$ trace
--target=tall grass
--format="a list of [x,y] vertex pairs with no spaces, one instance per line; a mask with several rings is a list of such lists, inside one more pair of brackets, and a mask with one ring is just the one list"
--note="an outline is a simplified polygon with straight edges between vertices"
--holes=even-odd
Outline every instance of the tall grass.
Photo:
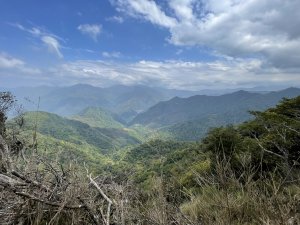
[[200,193],[192,197],[191,201],[182,204],[181,208],[182,212],[188,216],[195,224],[216,225],[244,225],[248,224],[259,225],[293,225],[300,224],[300,177],[298,172],[292,180],[287,181],[286,177],[279,176],[278,174],[270,174],[263,176],[257,177],[256,171],[251,169],[251,166],[242,168],[242,165],[238,177],[235,171],[232,170],[229,162],[225,160],[217,162],[214,173],[204,177],[197,177],[200,188]]

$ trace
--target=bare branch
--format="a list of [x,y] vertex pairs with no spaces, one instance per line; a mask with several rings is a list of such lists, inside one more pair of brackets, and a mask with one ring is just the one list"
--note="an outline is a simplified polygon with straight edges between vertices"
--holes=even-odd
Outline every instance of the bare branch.
[[33,184],[33,185],[42,189],[47,192],[50,192],[50,189],[43,185],[35,181],[31,180],[27,178],[23,175],[17,172],[17,171],[13,171],[11,172],[12,174],[13,175],[23,180],[27,183],[29,184]]
[[11,187],[22,186],[26,186],[26,184],[20,182],[5,175],[1,174],[0,175],[0,185],[6,187]]
[[280,158],[285,159],[282,155],[276,153],[266,149],[267,148],[264,148],[262,144],[260,142],[256,136],[255,138],[257,142],[257,143],[262,150],[266,152],[274,155]]
[[111,206],[113,202],[112,201],[103,191],[97,183],[92,179],[91,175],[87,176],[89,177],[90,181],[99,192],[104,199],[108,202],[107,213],[106,217],[106,221],[105,221],[107,225],[111,224],[110,223],[110,216]]
[[[38,198],[26,193],[22,192],[15,192],[15,194],[29,199],[35,201],[48,205],[56,207],[60,207],[63,205],[60,203],[49,202],[49,201]],[[81,209],[85,206],[81,205],[64,205],[63,208],[68,209]]]

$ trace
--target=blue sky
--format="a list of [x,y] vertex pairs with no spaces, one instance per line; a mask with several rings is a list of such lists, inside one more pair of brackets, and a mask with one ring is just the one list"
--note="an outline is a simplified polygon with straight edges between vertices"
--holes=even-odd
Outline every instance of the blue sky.
[[296,0],[283,1],[279,0],[226,0],[222,1],[212,0],[163,0],[159,1],[149,0],[59,0],[46,1],[30,0],[2,0],[0,10],[0,86],[70,85],[78,83],[86,83],[98,86],[108,86],[117,84],[134,85],[139,84],[171,88],[197,90],[202,89],[244,88],[259,86],[300,86],[300,14],[300,2]]

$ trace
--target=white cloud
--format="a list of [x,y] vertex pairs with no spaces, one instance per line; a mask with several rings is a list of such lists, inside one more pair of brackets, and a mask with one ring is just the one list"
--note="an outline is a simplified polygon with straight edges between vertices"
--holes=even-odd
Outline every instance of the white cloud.
[[121,53],[119,52],[102,52],[102,56],[106,58],[120,58],[121,57]]
[[[25,62],[1,52],[0,57],[0,76],[3,82],[13,82],[9,85],[14,86],[15,79],[23,80],[30,76],[30,85],[43,84],[48,85],[52,84],[55,85],[60,84],[69,85],[79,83],[86,83],[98,86],[109,86],[118,84],[131,85],[136,85],[140,84],[145,85],[180,89],[191,90],[214,89],[247,88],[258,86],[266,86],[271,88],[277,86],[300,86],[300,79],[299,74],[296,69],[277,68],[272,66],[266,67],[264,61],[256,58],[248,59],[228,57],[224,58],[220,56],[219,60],[211,62],[175,61],[177,60],[163,61],[147,61],[143,60],[135,63],[124,63],[109,61],[82,60],[67,62],[52,68],[42,69],[41,70],[29,67]],[[8,80],[14,76],[13,81]]]
[[55,53],[59,58],[63,58],[63,56],[60,50],[61,47],[59,42],[54,38],[50,36],[42,36],[41,39],[43,42],[44,43],[45,43],[48,48],[49,52]]
[[95,85],[107,86],[116,84],[133,85],[140,84],[152,86],[158,86],[172,88],[194,90],[198,90],[210,88],[212,89],[245,88],[259,86],[266,86],[270,87],[279,85],[294,86],[300,85],[300,77],[292,70],[278,69],[274,67],[266,69],[264,67],[263,61],[256,59],[229,58],[210,62],[169,61],[160,62],[154,61],[142,61],[135,63],[119,63],[100,61],[78,61],[66,63],[52,71],[59,79],[63,79],[72,83],[89,83]]
[[294,0],[285,1],[279,0],[251,0],[247,1],[237,0],[167,0],[167,7],[162,8],[158,3],[152,0],[115,0],[111,1],[118,10],[130,16],[146,20],[156,25],[164,27],[168,29],[170,33],[169,42],[175,45],[191,46],[196,45],[209,47],[214,49],[220,53],[235,57],[243,57],[256,56],[263,57],[272,65],[278,67],[300,67],[300,0]]
[[22,66],[25,64],[22,60],[15,58],[12,57],[4,53],[0,53],[0,68],[14,68]]
[[60,41],[64,41],[63,39],[49,32],[42,28],[38,27],[27,28],[22,25],[18,23],[10,23],[10,25],[15,27],[30,34],[36,38],[37,38],[44,44],[45,44],[49,52],[53,53],[59,57],[59,58],[63,58],[63,54],[61,52],[61,47]]
[[98,24],[82,24],[77,27],[77,28],[81,33],[87,35],[93,39],[95,41],[97,41],[98,37],[101,33],[102,29],[102,26]]
[[132,16],[138,17],[142,17],[151,22],[155,24],[157,24],[164,27],[172,27],[177,24],[176,23],[176,19],[167,16],[156,3],[152,0],[117,0],[113,1],[116,6],[118,11],[126,13]]
[[32,68],[27,66],[25,62],[20,59],[13,57],[3,52],[1,52],[0,55],[0,75],[4,75],[8,73],[20,74],[21,73],[28,74],[32,74],[32,75],[40,73],[40,70],[36,68]]

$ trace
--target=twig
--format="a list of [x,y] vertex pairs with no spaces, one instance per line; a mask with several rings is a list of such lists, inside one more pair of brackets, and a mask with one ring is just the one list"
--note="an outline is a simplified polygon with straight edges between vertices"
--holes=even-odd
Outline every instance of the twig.
[[259,141],[257,137],[253,137],[256,139],[257,143],[262,150],[266,152],[274,155],[282,159],[283,159],[285,158],[281,155],[274,152],[270,151],[263,147],[263,146]]

